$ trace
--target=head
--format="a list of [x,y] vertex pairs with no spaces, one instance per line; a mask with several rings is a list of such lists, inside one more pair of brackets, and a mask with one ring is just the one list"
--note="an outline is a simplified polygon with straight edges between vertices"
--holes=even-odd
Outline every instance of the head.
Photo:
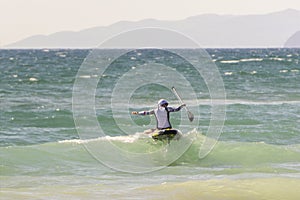
[[164,99],[161,99],[158,101],[158,105],[162,107],[167,107],[168,106],[168,102]]

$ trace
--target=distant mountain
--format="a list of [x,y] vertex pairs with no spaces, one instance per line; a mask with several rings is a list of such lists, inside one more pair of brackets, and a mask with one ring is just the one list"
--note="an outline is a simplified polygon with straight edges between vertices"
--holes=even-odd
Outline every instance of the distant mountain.
[[300,11],[291,9],[262,15],[224,15],[206,14],[187,18],[187,19],[175,21],[164,21],[152,19],[148,19],[135,22],[123,21],[104,27],[96,27],[75,32],[73,31],[65,31],[56,33],[49,35],[38,35],[30,37],[6,46],[12,48],[60,48],[64,47],[69,48],[86,48],[95,47],[104,40],[113,36],[121,32],[144,27],[157,27],[175,30],[185,34],[195,40],[203,47],[221,47],[219,48],[236,47],[244,48],[251,47],[283,47],[288,38],[297,31],[300,30]]
[[286,42],[284,46],[288,48],[300,48],[300,31],[297,32],[290,37]]

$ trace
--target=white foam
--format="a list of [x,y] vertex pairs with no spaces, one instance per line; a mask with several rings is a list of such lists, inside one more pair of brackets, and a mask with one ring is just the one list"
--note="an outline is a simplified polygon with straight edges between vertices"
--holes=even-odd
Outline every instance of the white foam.
[[[224,60],[219,62],[221,63],[225,63],[229,64],[243,62],[259,62],[263,61],[263,58],[244,58],[246,59],[234,60]],[[275,57],[274,59],[276,59]]]
[[[199,102],[199,106],[204,105],[229,105],[236,104],[253,105],[274,105],[291,104],[300,104],[300,101],[257,101],[238,99],[231,99],[221,100],[214,99],[216,100],[206,99],[199,99],[198,102]],[[192,102],[191,103],[192,105]]]
[[90,77],[91,79],[91,75],[82,75],[78,77],[83,78],[89,79]]
[[269,58],[269,60],[282,61],[286,60],[283,58],[275,57],[273,58]]
[[89,139],[85,140],[79,139],[66,140],[58,141],[58,143],[72,143],[79,144],[83,144],[95,141],[98,141],[99,139],[100,138],[97,138],[93,139]]
[[228,75],[226,76],[231,75],[234,73],[232,72],[225,72],[224,75]]
[[278,72],[283,73],[287,73],[289,71],[287,70],[281,70]]
[[133,135],[121,136],[107,136],[90,139],[79,139],[65,140],[57,142],[59,143],[69,143],[82,144],[86,144],[91,142],[104,141],[119,141],[125,143],[132,143],[136,141],[138,139],[142,137],[142,133],[137,133]]
[[61,57],[63,58],[67,56],[65,54],[61,54],[61,55],[58,56]]
[[220,63],[229,64],[238,63],[241,61],[237,60],[222,60],[224,61],[220,61]]
[[39,80],[38,79],[33,77],[32,77],[28,79],[30,80],[29,81],[35,82]]
[[264,60],[261,58],[249,58],[247,59],[240,59],[241,62],[260,62]]

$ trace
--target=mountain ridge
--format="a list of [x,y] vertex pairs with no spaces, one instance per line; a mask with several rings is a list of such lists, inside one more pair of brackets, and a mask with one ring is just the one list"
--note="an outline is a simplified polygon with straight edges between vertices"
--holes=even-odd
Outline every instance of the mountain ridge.
[[284,47],[289,48],[300,48],[300,30],[299,30],[288,39],[285,44]]
[[192,38],[196,41],[203,47],[213,48],[217,47],[222,48],[230,48],[267,47],[284,47],[288,39],[300,29],[300,11],[292,9],[257,15],[230,15],[204,14],[193,16],[180,20],[159,20],[150,18],[136,21],[120,21],[107,26],[99,26],[88,28],[78,31],[62,31],[47,35],[34,35],[6,46],[9,48],[92,48],[109,38],[124,31],[146,27],[151,27],[164,28],[177,31],[186,35]]

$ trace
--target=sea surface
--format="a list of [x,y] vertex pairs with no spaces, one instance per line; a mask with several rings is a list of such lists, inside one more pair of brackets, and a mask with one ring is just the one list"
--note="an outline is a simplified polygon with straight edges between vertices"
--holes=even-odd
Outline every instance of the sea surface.
[[[187,60],[196,60],[192,58],[183,59],[167,51],[152,49],[130,51],[113,62],[103,72],[101,63],[86,62],[92,50],[68,49],[44,49],[8,50],[2,49],[0,53],[0,199],[210,199],[300,199],[300,49],[207,49],[211,63],[216,66],[225,89],[226,99],[216,101],[212,99],[211,90],[205,85],[208,81],[195,70]],[[173,127],[182,130],[182,138],[169,144],[151,139],[143,130],[155,125],[154,116],[131,116],[129,112],[153,109],[160,98],[168,99],[171,106],[180,106],[179,102],[168,87],[155,83],[155,79],[179,87],[178,91],[191,112],[195,114],[196,128],[190,131],[191,126],[184,109],[176,113],[171,113],[171,120]],[[93,92],[94,112],[88,111],[81,115],[88,118],[95,115],[101,129],[98,133],[89,134],[88,123],[82,131],[81,124],[75,121],[74,96],[77,80],[86,81],[86,87],[81,87],[82,95],[89,102],[90,98],[84,94]],[[199,156],[199,151],[204,141],[211,137],[208,131],[211,126],[213,104],[223,104],[226,109],[222,131],[219,137],[211,138],[216,143],[208,154],[203,157]],[[140,163],[136,160],[130,164],[131,157],[122,158],[111,150],[111,145],[125,152],[146,155],[153,159],[153,168],[142,171],[134,171]],[[192,87],[196,98],[187,98],[184,92],[185,85],[175,78],[171,71],[177,72],[188,80],[189,85],[185,88]],[[97,53],[109,61],[118,50],[103,50]],[[88,74],[77,74],[85,63],[95,70]],[[94,90],[90,90],[89,81],[94,79],[98,81]],[[164,162],[173,151],[176,155],[169,163]],[[193,54],[194,49],[181,49],[186,55]],[[179,145],[185,145],[184,150],[177,155],[176,150]],[[130,97],[127,105],[122,101],[128,93]],[[143,71],[141,66],[148,66],[151,72]],[[172,68],[159,69],[158,63]],[[126,83],[136,85],[133,91]],[[136,74],[123,75],[136,69]],[[119,97],[118,88],[121,92],[123,96]]]

